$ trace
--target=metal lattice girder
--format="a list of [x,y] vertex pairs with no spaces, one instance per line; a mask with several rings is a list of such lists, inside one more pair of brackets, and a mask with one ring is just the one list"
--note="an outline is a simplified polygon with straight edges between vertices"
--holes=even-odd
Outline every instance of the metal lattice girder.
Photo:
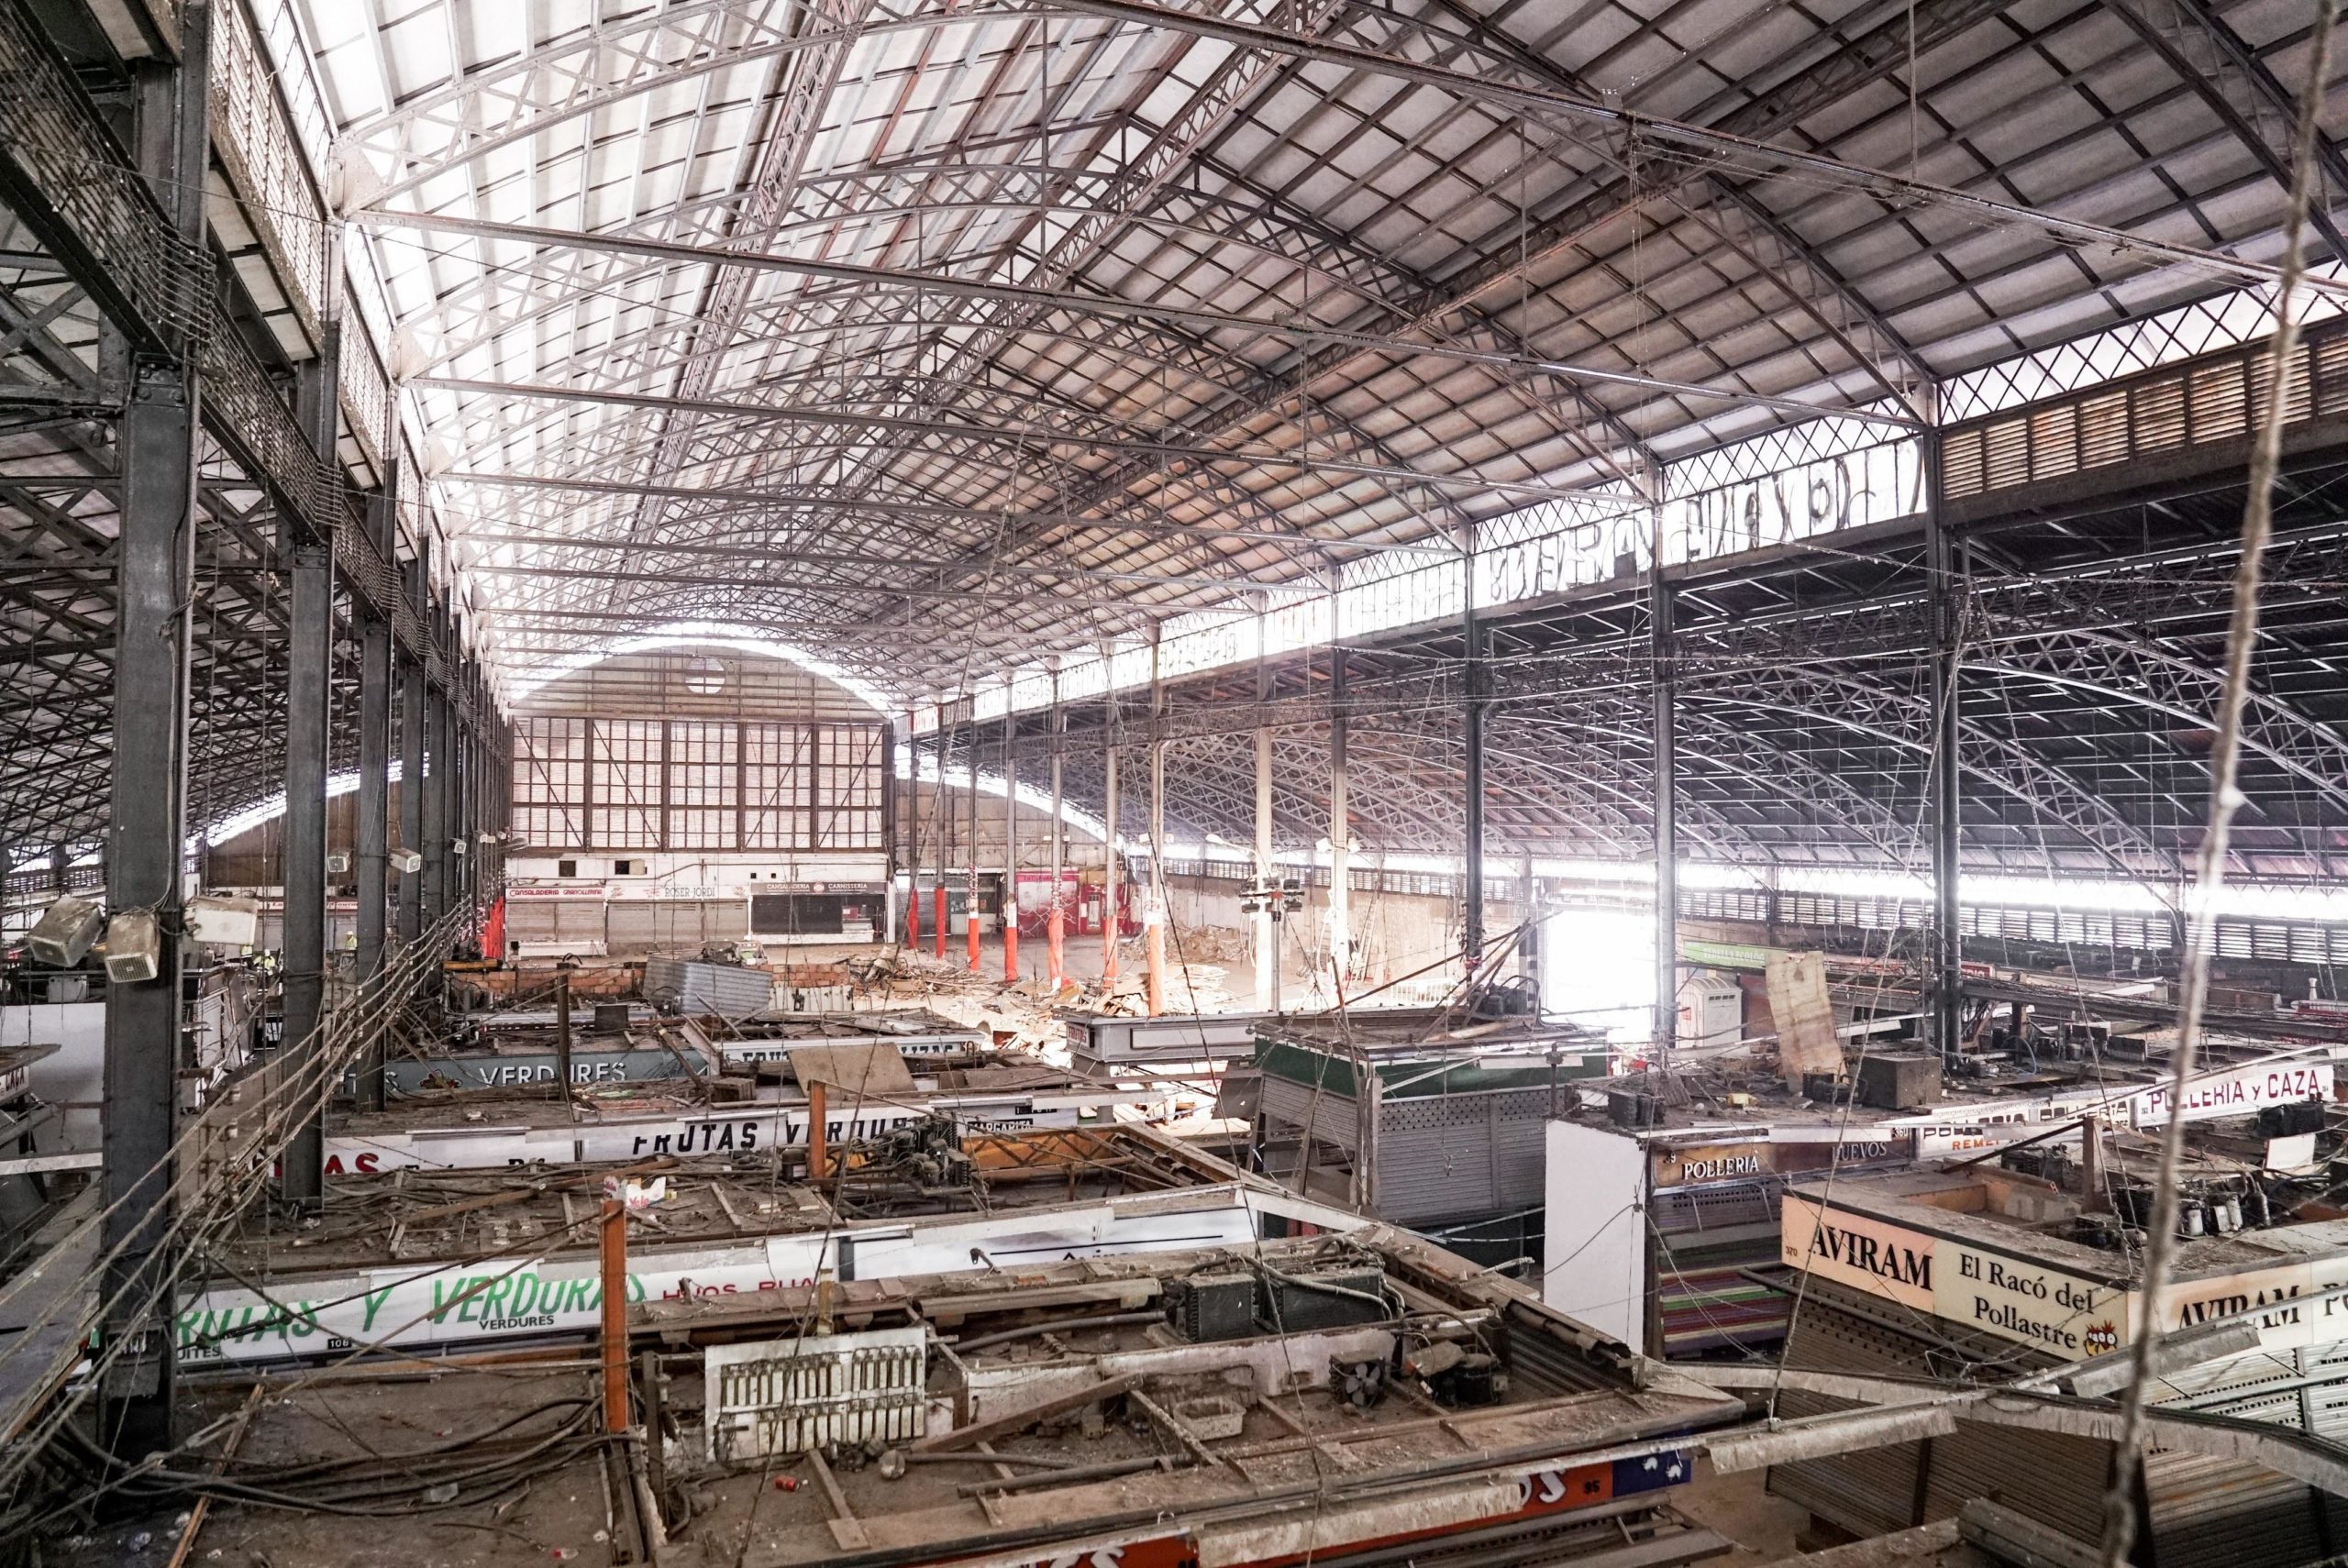
[[[498,150],[526,141],[570,122],[604,113],[648,91],[755,63],[831,49],[847,25],[832,16],[804,27],[798,7],[770,6],[763,0],[688,0],[683,3],[604,21],[504,61],[374,117],[346,138],[344,157],[364,160],[384,182],[365,198],[378,203],[431,188],[435,181]],[[1038,9],[1009,0],[976,0],[942,16],[929,0],[892,0],[873,7],[857,24],[864,33],[990,21]]]
[[[2020,675],[2077,688],[2110,701],[2154,710],[2198,726],[2215,726],[2225,681],[2220,670],[2169,653],[2137,638],[2098,632],[2058,629],[2030,635],[2002,635],[1991,646],[1994,658],[1966,662],[1966,668]],[[2348,744],[2334,726],[2320,722],[2264,691],[2254,690],[2245,694],[2241,739],[2248,753],[2266,759],[2311,788],[2348,817]]]
[[[1273,61],[1259,56],[1234,54],[1220,61],[1173,117],[1152,132],[1138,149],[1122,149],[1119,160],[1127,175],[1118,191],[1119,201],[1092,209],[1054,237],[1032,268],[1022,268],[1021,283],[1037,292],[1034,298],[967,297],[954,302],[948,316],[925,329],[925,337],[944,350],[944,362],[928,368],[931,374],[950,387],[969,382],[1014,341],[1054,311],[1042,296],[1069,288],[1086,268],[1107,253],[1135,215],[1146,210],[1206,141],[1277,71]],[[1315,32],[1342,7],[1331,0],[1307,0],[1294,7],[1293,22],[1301,31]]]
[[[699,243],[787,245],[814,233],[845,232],[909,218],[1032,212],[1061,223],[1112,204],[1128,211],[1128,224],[1157,233],[1249,249],[1312,271],[1368,299],[1389,297],[1408,282],[1408,273],[1356,237],[1249,190],[1233,171],[1216,171],[1228,189],[1206,189],[1203,171],[1193,165],[1146,206],[1132,198],[1133,172],[1125,169],[1053,168],[1036,163],[942,157],[803,173],[797,204],[767,230],[748,232],[729,222],[734,198],[691,204],[623,226],[619,232],[666,235]],[[575,308],[581,296],[625,293],[669,265],[593,252],[561,250],[534,253],[517,266],[488,271],[432,301],[430,314],[438,343],[416,368],[427,374],[491,347],[500,335]],[[859,323],[842,311],[825,317],[818,331],[825,337],[851,336]]]
[[[2291,190],[2292,136],[2299,107],[2296,98],[2207,0],[2109,0],[2109,7],[2191,88],[2273,180],[2279,197]],[[2314,198],[2307,217],[2334,257],[2348,259],[2348,243],[2333,214],[2338,203],[2348,199],[2348,157],[2320,126],[2316,132]]]
[[0,196],[100,304],[135,346],[154,353],[183,351],[213,330],[206,257],[177,237],[144,182],[124,160],[79,81],[45,39],[26,7],[0,6],[0,75],[10,86],[0,97]]
[[20,6],[0,5],[0,70],[21,90],[0,95],[0,193],[133,344],[157,352],[191,355],[199,368],[205,426],[253,479],[270,486],[305,532],[332,541],[338,572],[370,597],[408,649],[446,681],[450,661],[396,592],[396,572],[360,527],[350,527],[352,502],[333,466],[313,447],[243,336],[211,293],[209,258],[191,257],[99,118],[95,107]]

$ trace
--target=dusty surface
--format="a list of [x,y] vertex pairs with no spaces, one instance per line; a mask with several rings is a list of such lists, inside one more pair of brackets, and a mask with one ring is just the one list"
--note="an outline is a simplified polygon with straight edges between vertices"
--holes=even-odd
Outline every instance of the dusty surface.
[[[187,1562],[232,1568],[487,1568],[493,1564],[560,1562],[595,1568],[613,1562],[612,1524],[597,1462],[591,1456],[551,1467],[527,1464],[503,1476],[460,1483],[455,1499],[437,1507],[414,1496],[365,1501],[352,1507],[408,1510],[382,1518],[303,1513],[238,1503],[215,1502],[202,1521]],[[270,1390],[255,1408],[238,1455],[253,1465],[293,1466],[325,1460],[362,1459],[370,1472],[396,1479],[402,1471],[398,1456],[461,1441],[548,1401],[592,1397],[595,1379],[576,1370],[513,1368],[498,1372],[451,1372],[429,1381],[294,1384]],[[43,1562],[75,1568],[164,1568],[186,1527],[189,1506],[183,1500],[144,1518],[95,1529],[60,1529],[44,1544]],[[198,1427],[245,1404],[250,1386],[232,1383],[201,1390],[189,1400],[190,1426]],[[503,1437],[508,1453],[551,1430],[559,1416],[533,1419]]]
[[1791,1560],[1800,1555],[1795,1540],[1808,1522],[1807,1510],[1765,1491],[1765,1471],[1758,1470],[1722,1475],[1714,1472],[1707,1460],[1699,1460],[1697,1480],[1670,1498],[1677,1510],[1737,1544],[1735,1552],[1710,1561],[1732,1568]]

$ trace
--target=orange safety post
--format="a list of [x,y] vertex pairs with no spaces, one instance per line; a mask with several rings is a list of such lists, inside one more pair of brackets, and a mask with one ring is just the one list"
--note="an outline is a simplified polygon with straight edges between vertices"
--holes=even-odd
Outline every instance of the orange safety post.
[[942,960],[947,956],[948,894],[942,877],[934,890],[935,956]]
[[1047,969],[1050,986],[1057,993],[1064,984],[1064,958],[1063,946],[1064,932],[1063,901],[1060,889],[1056,884],[1047,914]]
[[1165,1013],[1166,969],[1165,923],[1162,906],[1157,906],[1153,896],[1152,905],[1145,911],[1146,992],[1147,1014],[1152,1017],[1161,1016]]
[[807,1095],[810,1121],[808,1133],[808,1170],[810,1183],[821,1182],[828,1164],[827,1130],[827,1087],[821,1081],[814,1081],[804,1085]]
[[967,967],[971,974],[981,972],[980,931],[977,889],[974,878],[966,893],[966,934]]
[[618,1198],[606,1197],[602,1203],[600,1233],[601,1318],[605,1430],[614,1433],[625,1432],[629,1427],[626,1240],[625,1205]]
[[909,881],[906,912],[906,945],[909,950],[918,950],[921,939],[920,895],[917,881]]
[[1011,884],[1002,920],[1003,964],[1003,979],[1005,984],[1016,984],[1020,978],[1018,957],[1018,909],[1014,877],[1009,880]]

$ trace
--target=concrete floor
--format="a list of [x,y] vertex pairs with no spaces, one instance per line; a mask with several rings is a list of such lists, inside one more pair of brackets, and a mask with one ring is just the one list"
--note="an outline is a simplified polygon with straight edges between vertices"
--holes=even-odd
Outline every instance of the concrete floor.
[[1681,1512],[1738,1544],[1736,1551],[1708,1562],[1737,1568],[1790,1561],[1801,1556],[1796,1537],[1810,1523],[1807,1510],[1767,1494],[1764,1485],[1766,1471],[1757,1470],[1724,1475],[1714,1473],[1707,1460],[1699,1460],[1697,1477],[1673,1503]]

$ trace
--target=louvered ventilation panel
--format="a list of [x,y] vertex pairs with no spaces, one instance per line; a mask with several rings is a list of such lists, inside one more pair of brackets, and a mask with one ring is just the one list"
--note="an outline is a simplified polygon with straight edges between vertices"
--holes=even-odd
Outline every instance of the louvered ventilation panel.
[[710,1455],[718,1462],[802,1453],[828,1443],[904,1442],[923,1436],[925,1423],[925,1329],[905,1328],[711,1347],[705,1353],[706,1425]]

